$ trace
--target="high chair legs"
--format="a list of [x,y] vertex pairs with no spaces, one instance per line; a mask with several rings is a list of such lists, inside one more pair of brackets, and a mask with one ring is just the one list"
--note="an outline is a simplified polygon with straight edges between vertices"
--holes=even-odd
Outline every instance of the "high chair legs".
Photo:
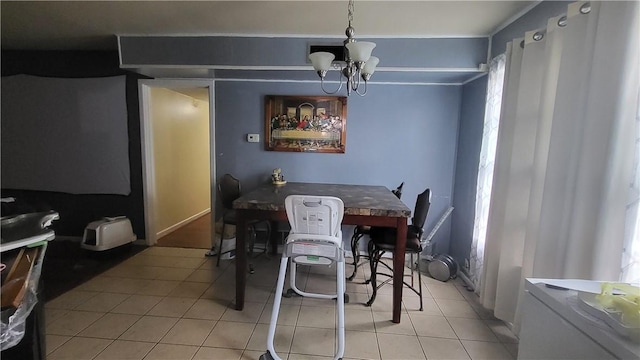
[[[337,334],[338,348],[334,359],[341,359],[344,353],[345,323],[344,316],[344,304],[348,301],[348,297],[345,291],[345,265],[344,260],[336,262],[337,269],[336,274],[336,294],[325,294],[311,293],[300,290],[295,284],[297,264],[288,257],[283,256],[281,260],[279,274],[276,286],[274,301],[267,339],[267,352],[260,357],[261,360],[277,360],[282,359],[276,354],[274,343],[278,316],[281,304],[281,297],[285,296],[284,287],[285,279],[288,266],[291,266],[289,274],[291,288],[287,290],[286,294],[294,293],[301,296],[315,298],[336,300],[336,310],[338,317],[338,330]],[[283,296],[276,296],[281,293]]]

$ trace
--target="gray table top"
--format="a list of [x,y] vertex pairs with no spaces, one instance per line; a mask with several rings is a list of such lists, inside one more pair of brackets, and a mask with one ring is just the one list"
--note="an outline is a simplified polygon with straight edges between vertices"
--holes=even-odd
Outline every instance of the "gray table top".
[[399,217],[410,217],[412,211],[387,188],[383,186],[332,184],[290,182],[283,185],[266,184],[244,194],[233,202],[234,209],[242,209],[276,211],[285,211],[285,198],[290,195],[336,196],[344,202],[344,215],[353,215]]

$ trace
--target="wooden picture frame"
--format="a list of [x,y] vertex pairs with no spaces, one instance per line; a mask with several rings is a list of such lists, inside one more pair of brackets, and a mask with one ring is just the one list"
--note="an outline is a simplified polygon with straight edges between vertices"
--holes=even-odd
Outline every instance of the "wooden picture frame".
[[270,151],[301,152],[334,153],[344,153],[346,145],[347,98],[336,96],[276,96],[270,95],[265,97],[265,150]]

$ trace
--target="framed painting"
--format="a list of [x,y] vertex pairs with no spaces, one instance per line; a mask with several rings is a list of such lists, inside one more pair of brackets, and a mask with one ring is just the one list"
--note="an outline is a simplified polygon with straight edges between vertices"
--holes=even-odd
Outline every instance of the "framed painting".
[[344,153],[346,144],[347,97],[333,96],[274,96],[270,95],[265,97],[265,149],[269,151],[334,153]]

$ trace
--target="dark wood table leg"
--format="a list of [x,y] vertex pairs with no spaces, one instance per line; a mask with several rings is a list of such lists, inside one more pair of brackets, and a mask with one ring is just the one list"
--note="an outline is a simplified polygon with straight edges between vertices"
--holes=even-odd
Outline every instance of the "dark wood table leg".
[[395,250],[393,258],[393,310],[392,321],[395,323],[400,323],[402,298],[404,265],[406,245],[407,227],[407,218],[403,217],[399,217],[397,221],[397,234]]
[[247,227],[247,220],[245,215],[244,217],[241,211],[237,211],[236,232],[236,250],[235,254],[236,268],[236,310],[243,311],[244,303],[246,284],[247,253],[246,249]]

